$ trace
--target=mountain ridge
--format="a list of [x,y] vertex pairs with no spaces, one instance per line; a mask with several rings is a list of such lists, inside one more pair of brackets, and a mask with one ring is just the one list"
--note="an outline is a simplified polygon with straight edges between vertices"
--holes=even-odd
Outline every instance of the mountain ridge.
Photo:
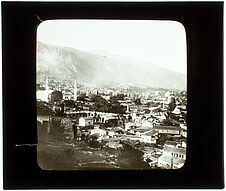
[[163,68],[157,66],[148,62],[143,61],[139,61],[121,56],[108,53],[103,54],[99,53],[86,52],[78,49],[67,47],[62,47],[54,45],[47,44],[42,42],[38,42],[37,51],[37,76],[38,80],[42,80],[47,76],[51,76],[58,80],[71,80],[75,78],[78,80],[78,83],[89,83],[98,84],[102,82],[102,81],[118,83],[129,83],[141,85],[146,85],[152,87],[156,87],[172,89],[186,90],[186,78],[184,74],[179,73]]

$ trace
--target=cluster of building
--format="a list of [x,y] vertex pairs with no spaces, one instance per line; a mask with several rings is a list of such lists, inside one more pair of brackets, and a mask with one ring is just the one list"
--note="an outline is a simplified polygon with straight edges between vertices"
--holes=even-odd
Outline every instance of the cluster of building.
[[[144,153],[143,160],[149,163],[152,168],[171,168],[173,169],[182,167],[186,161],[187,127],[186,119],[187,111],[186,107],[187,101],[187,95],[185,91],[171,91],[163,89],[145,89],[143,90],[135,88],[109,88],[107,87],[87,88],[80,86],[78,89],[77,81],[74,79],[74,85],[67,85],[68,89],[59,89],[59,84],[57,89],[46,80],[45,87],[39,88],[37,90],[37,102],[43,102],[54,111],[57,108],[61,109],[64,113],[64,117],[70,118],[76,125],[81,133],[91,135],[95,135],[100,143],[104,143],[104,147],[119,149],[123,147],[123,143],[130,144]],[[113,96],[121,94],[125,95],[120,99],[118,101],[120,105],[126,107],[126,112],[122,114],[102,112],[91,110],[93,104],[90,100],[89,97],[93,95],[98,95],[107,101]],[[38,114],[38,121],[42,122],[50,120],[50,113],[46,114]],[[79,110],[75,107],[66,106],[63,104],[65,100],[70,100],[81,106]],[[51,100],[56,94],[52,94],[57,91],[62,93],[59,101]],[[80,101],[77,99],[80,94],[84,94],[87,96],[85,100]],[[175,105],[172,111],[168,111],[170,103],[174,100]],[[168,119],[168,124],[164,123]]]

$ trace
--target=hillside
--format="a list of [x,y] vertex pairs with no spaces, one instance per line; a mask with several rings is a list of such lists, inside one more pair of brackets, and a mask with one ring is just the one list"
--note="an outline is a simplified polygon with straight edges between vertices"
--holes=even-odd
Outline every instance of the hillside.
[[102,51],[96,50],[91,52],[87,52],[81,51],[77,49],[61,47],[50,45],[39,42],[38,43],[37,75],[38,81],[46,78],[46,76],[50,76],[58,80],[72,80],[76,78],[80,84],[86,83],[97,84],[104,82],[113,83],[127,83],[137,85],[144,85],[152,87],[158,87],[172,89],[178,89],[185,90],[186,86],[185,81],[185,75],[167,69],[161,68],[153,64],[145,62],[137,61],[132,59]]

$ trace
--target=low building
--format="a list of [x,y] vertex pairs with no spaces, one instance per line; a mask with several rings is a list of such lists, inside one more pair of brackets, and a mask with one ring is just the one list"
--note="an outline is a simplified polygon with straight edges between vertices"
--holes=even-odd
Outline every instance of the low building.
[[64,95],[63,96],[62,99],[65,100],[74,100],[74,95],[72,93],[66,92],[62,94]]
[[139,141],[146,143],[152,144],[156,144],[156,140],[153,136],[149,135],[141,135],[141,140]]
[[94,125],[93,124],[93,117],[83,117],[79,118],[79,126],[83,127],[88,126]]
[[172,113],[177,115],[181,114],[181,112],[179,108],[177,106],[172,112]]
[[92,135],[95,134],[99,136],[99,137],[104,136],[107,134],[106,130],[102,129],[101,129],[98,127],[94,127],[94,129],[91,129],[90,133],[91,132],[90,134]]
[[187,130],[182,129],[181,131],[181,135],[186,138],[187,138]]
[[176,169],[180,168],[184,165],[186,158],[186,149],[181,147],[179,148],[167,146],[164,146],[163,153],[158,159],[158,167],[161,167],[169,169]]
[[110,137],[115,137],[117,133],[115,131],[111,130],[109,130],[108,132],[107,130],[107,135]]
[[123,145],[121,144],[117,141],[118,142],[112,141],[109,142],[105,144],[107,145],[104,146],[115,149],[123,148]]
[[52,93],[52,90],[37,90],[36,95],[36,99],[41,101],[48,102],[49,102],[50,98],[50,94]]
[[177,148],[181,146],[181,144],[175,141],[171,141],[167,140],[166,141],[164,145],[166,147],[170,147],[175,148],[176,147]]
[[187,125],[182,123],[181,122],[180,126],[182,129],[187,130]]
[[139,142],[141,141],[141,137],[140,136],[132,135],[124,135],[122,138],[122,140],[136,141],[140,141]]
[[182,139],[180,140],[181,146],[181,147],[186,148],[187,146],[187,139]]
[[166,134],[170,134],[179,135],[181,130],[181,128],[173,126],[154,126],[154,129],[159,133]]
[[45,128],[46,133],[49,133],[50,131],[50,125],[51,117],[54,113],[54,111],[53,111],[47,106],[43,104],[38,102],[37,107],[37,122],[40,122],[41,126],[40,124],[40,127]]
[[126,131],[133,128],[135,125],[134,123],[128,122],[129,123],[125,123],[125,129]]

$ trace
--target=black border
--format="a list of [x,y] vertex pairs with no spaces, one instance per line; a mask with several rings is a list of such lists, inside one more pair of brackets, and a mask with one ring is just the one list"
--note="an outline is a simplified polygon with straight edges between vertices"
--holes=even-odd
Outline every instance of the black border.
[[[3,80],[3,127],[4,145],[3,149],[4,157],[4,189],[43,188],[220,188],[224,188],[223,163],[223,2],[204,2],[192,3],[181,2],[141,3],[85,2],[70,3],[64,2],[2,2],[2,16]],[[129,171],[44,171],[39,168],[36,161],[36,148],[31,146],[15,147],[15,144],[32,143],[37,143],[36,126],[35,85],[36,73],[35,69],[36,41],[36,30],[40,20],[57,19],[140,19],[173,20],[181,22],[186,29],[187,41],[188,65],[188,141],[187,160],[183,168],[175,170]]]

